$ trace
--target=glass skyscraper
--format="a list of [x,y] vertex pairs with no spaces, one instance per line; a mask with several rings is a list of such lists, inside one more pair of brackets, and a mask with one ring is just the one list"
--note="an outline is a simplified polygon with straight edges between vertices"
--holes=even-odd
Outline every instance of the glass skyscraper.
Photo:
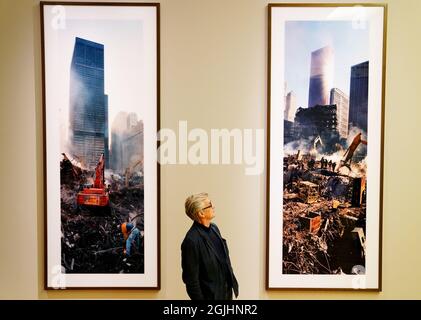
[[106,167],[109,167],[108,132],[108,97],[104,92],[104,45],[76,37],[71,64],[70,85],[70,115],[69,113],[71,150],[74,156],[77,156],[82,163],[91,168],[95,168],[102,153],[104,153],[106,161]]
[[369,61],[361,63],[351,67],[350,95],[349,102],[349,122],[350,126],[357,127],[367,133],[368,109],[368,91],[369,69]]

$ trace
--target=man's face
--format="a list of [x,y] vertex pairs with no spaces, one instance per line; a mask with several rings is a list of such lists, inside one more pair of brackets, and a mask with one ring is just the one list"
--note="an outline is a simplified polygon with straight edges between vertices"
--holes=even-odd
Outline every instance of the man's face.
[[205,209],[203,209],[203,213],[205,214],[205,218],[209,220],[213,219],[215,216],[215,208],[212,203],[210,199],[207,199],[205,202]]

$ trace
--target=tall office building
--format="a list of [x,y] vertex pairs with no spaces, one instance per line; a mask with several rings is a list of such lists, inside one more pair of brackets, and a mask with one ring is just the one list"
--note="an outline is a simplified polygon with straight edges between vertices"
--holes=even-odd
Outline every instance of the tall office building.
[[293,90],[286,95],[285,102],[284,119],[293,122],[294,120],[294,118],[296,110],[296,98]]
[[284,145],[290,143],[290,142],[298,139],[296,135],[295,124],[294,122],[284,119]]
[[369,61],[361,63],[351,67],[350,95],[349,106],[349,125],[352,126],[357,127],[367,133],[368,109],[368,92],[369,70]]
[[127,130],[127,118],[128,116],[126,112],[120,111],[115,117],[112,123],[111,128],[111,168],[115,171],[119,171],[123,168],[122,161],[122,140],[124,132]]
[[313,107],[317,105],[329,105],[329,94],[332,87],[333,77],[333,63],[334,55],[332,47],[326,46],[311,53],[311,66],[310,71],[309,94],[308,106],[309,108]]
[[348,129],[349,107],[349,99],[347,95],[340,90],[336,88],[332,88],[330,94],[330,105],[337,105],[337,129],[339,133],[342,138],[347,138],[348,134]]
[[138,119],[136,114],[134,113],[119,112],[113,121],[111,135],[112,133],[111,152],[111,166],[114,171],[121,172],[125,172],[126,169],[132,166],[142,159],[143,161],[143,156],[144,138],[143,121]]
[[71,62],[69,120],[70,137],[72,152],[86,167],[95,168],[102,153],[104,153],[106,162],[106,167],[109,167],[108,132],[108,96],[104,94],[104,45],[80,38],[76,38]]
[[143,121],[138,119],[135,113],[130,113],[128,116],[127,123],[128,125],[127,130],[123,136],[122,143],[122,162],[123,168],[128,168],[134,165],[139,161],[143,161],[144,135],[144,130]]

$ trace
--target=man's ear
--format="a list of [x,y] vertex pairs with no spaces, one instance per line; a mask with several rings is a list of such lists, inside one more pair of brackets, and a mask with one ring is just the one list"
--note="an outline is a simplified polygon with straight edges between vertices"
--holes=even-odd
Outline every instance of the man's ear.
[[198,215],[199,217],[203,217],[204,215],[204,214],[203,210],[199,210],[201,211],[198,211]]

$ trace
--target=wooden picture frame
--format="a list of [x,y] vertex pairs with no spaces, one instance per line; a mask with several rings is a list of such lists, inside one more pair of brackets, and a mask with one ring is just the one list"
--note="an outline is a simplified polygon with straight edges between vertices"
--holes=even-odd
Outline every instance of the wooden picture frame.
[[381,291],[382,212],[385,66],[387,4],[322,3],[300,4],[274,4],[268,5],[268,81],[267,197],[266,286],[268,290],[277,289],[366,290]]

